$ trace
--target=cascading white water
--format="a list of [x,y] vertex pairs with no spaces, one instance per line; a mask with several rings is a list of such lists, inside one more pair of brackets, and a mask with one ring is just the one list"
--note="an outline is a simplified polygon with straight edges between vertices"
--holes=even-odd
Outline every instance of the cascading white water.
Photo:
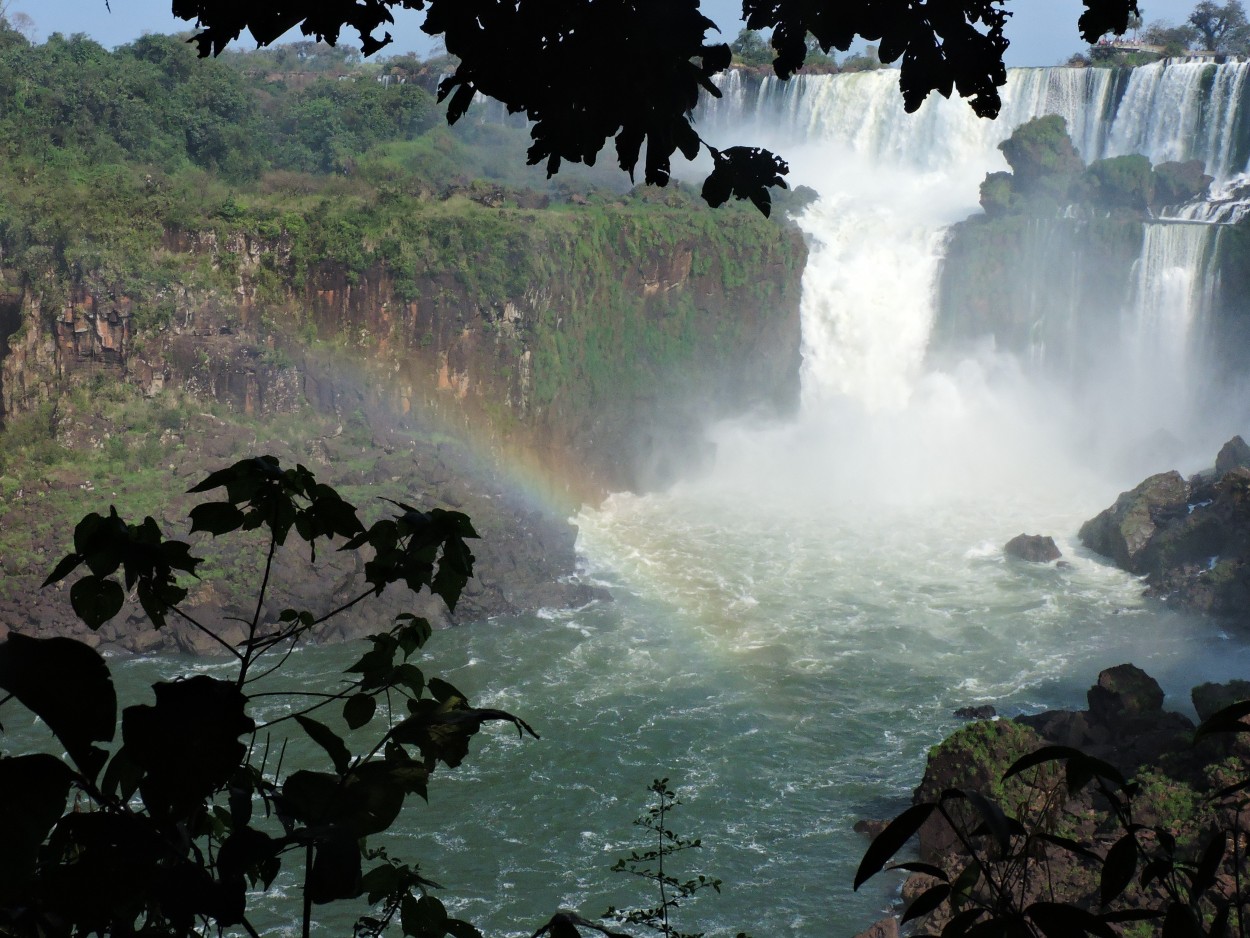
[[[803,297],[803,400],[810,410],[845,395],[872,409],[904,406],[925,382],[924,361],[935,313],[934,287],[941,264],[944,227],[977,211],[978,187],[986,172],[1008,169],[996,146],[1022,122],[1047,113],[1063,116],[1079,151],[1089,160],[1140,151],[1153,161],[1200,159],[1213,177],[1225,178],[1244,169],[1246,154],[1238,135],[1246,132],[1238,110],[1248,66],[1242,63],[1185,62],[1161,63],[1125,73],[1102,69],[1024,69],[1011,71],[998,121],[979,120],[963,102],[930,98],[915,115],[903,113],[894,71],[801,78],[790,84],[766,78],[751,87],[737,73],[727,80],[724,99],[708,107],[703,129],[724,145],[737,134],[764,135],[767,142],[791,159],[795,181],[815,188],[822,197],[798,218],[812,244]],[[1153,430],[1194,427],[1180,403],[1192,401],[1193,359],[1205,309],[1204,275],[1215,229],[1146,225],[1135,291],[1122,299],[1121,331],[1104,337],[1094,375],[1051,374],[1103,399],[1093,408],[1063,401],[1087,418],[1084,426],[1071,428],[1073,439],[1122,433],[1121,448]],[[1026,367],[1092,358],[1082,349],[1082,320],[1101,314],[1097,309],[1082,309],[1079,294],[1068,299],[1063,323],[1037,321]],[[1037,284],[1052,308],[1065,283]],[[1192,441],[1196,449],[1212,444],[1210,435]]]
[[1201,368],[1203,313],[1209,304],[1211,276],[1208,267],[1218,229],[1196,224],[1147,224],[1142,253],[1136,265],[1134,293],[1126,307],[1124,332],[1125,354],[1122,359],[1132,363],[1132,398],[1153,411],[1162,426],[1177,426],[1193,416],[1199,382],[1196,374]]
[[1238,144],[1238,118],[1249,64],[1240,61],[1220,64],[1187,61],[1162,63],[1134,69],[1097,156],[1139,153],[1148,157],[1153,163],[1202,159],[1208,173],[1220,182],[1247,170],[1247,155]]

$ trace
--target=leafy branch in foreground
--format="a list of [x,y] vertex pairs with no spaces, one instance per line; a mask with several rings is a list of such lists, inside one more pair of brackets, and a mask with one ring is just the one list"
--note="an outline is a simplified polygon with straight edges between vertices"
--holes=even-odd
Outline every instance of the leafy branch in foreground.
[[[409,613],[398,615],[389,629],[371,636],[369,650],[345,671],[350,677],[335,692],[255,691],[256,680],[280,669],[290,652],[326,621],[397,583],[415,592],[427,588],[453,609],[474,565],[465,540],[477,536],[464,514],[396,505],[400,512],[365,529],[352,506],[301,466],[286,470],[264,455],[213,473],[191,491],[224,491],[224,498],[192,509],[192,529],[219,536],[260,529],[269,535],[255,609],[239,642],[224,639],[222,625],[199,622],[183,604],[188,592],[179,579],[199,564],[187,542],[165,539],[152,517],[131,526],[116,513],[87,515],[74,531],[74,550],[55,567],[48,584],[86,567],[69,591],[74,610],[94,630],[118,613],[132,593],[156,628],[173,615],[210,634],[237,662],[232,681],[199,674],[153,685],[155,702],[126,707],[120,716],[121,743],[115,747],[118,703],[108,664],[88,645],[68,638],[34,639],[14,631],[0,647],[0,707],[16,700],[44,722],[69,760],[45,752],[0,757],[0,933],[13,936],[180,935],[234,927],[257,936],[248,905],[286,868],[302,886],[300,921],[307,937],[316,905],[364,897],[375,910],[356,921],[356,935],[379,936],[394,923],[409,936],[468,938],[479,934],[472,924],[450,917],[420,870],[369,846],[368,838],[391,829],[410,794],[426,798],[429,779],[439,764],[455,768],[467,757],[469,740],[485,723],[503,721],[536,738],[528,723],[503,710],[474,708],[455,686],[424,673],[410,658],[432,634],[428,621]],[[320,539],[369,553],[360,590],[348,601],[320,611],[289,609],[267,617],[273,557],[293,536],[308,545],[311,565]],[[327,767],[283,772],[269,727],[292,719],[325,754]],[[348,731],[375,725],[375,741],[354,750],[319,712],[333,703]],[[249,712],[255,699],[286,696],[289,712],[261,725]],[[257,675],[257,664],[269,654],[277,659]]]

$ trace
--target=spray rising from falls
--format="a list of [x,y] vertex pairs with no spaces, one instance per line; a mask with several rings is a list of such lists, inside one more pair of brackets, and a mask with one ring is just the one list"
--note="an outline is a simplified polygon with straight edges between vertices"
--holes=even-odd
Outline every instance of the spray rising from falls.
[[[1201,383],[1218,227],[1160,222],[1129,227],[1136,259],[1120,294],[1108,303],[1093,304],[1082,286],[1106,272],[1088,269],[1086,221],[1060,219],[1011,236],[1035,239],[1046,262],[1010,273],[1013,283],[993,286],[1012,295],[1011,309],[943,308],[940,300],[948,227],[978,211],[978,188],[986,173],[1008,169],[997,147],[1020,123],[1049,113],[1062,116],[1079,151],[1087,161],[1140,152],[1153,162],[1199,160],[1225,193],[1237,186],[1250,158],[1250,116],[1240,107],[1248,65],[1171,61],[1129,71],[1102,69],[1027,69],[1011,71],[999,119],[979,120],[964,103],[932,97],[915,115],[903,113],[893,71],[802,78],[790,83],[732,75],[704,120],[714,135],[759,138],[791,159],[794,181],[814,188],[821,197],[798,218],[812,245],[803,294],[803,420],[817,421],[853,401],[871,413],[912,411],[918,424],[931,424],[935,407],[987,408],[1001,415],[1012,398],[1018,417],[1075,457],[1095,438],[1104,451],[1131,449],[1134,441],[1162,428],[1202,452],[1227,428],[1222,420],[1196,420],[1194,409],[1213,395]],[[1202,221],[1231,213],[1226,203],[1203,202],[1174,210],[1177,220]],[[935,340],[935,329],[964,339],[960,358]],[[988,434],[1002,431],[991,422],[982,428]]]

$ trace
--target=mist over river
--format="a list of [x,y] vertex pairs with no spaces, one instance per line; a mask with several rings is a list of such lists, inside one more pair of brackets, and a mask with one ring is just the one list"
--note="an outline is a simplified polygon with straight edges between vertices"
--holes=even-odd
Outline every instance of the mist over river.
[[[1244,73],[1219,73],[1192,101],[1181,92],[1200,81],[1181,63],[1136,70],[1132,79],[1099,70],[1034,69],[1013,72],[999,122],[978,121],[963,102],[929,101],[917,115],[904,116],[893,72],[727,87],[724,103],[704,118],[710,135],[773,144],[793,162],[793,179],[820,192],[799,220],[812,248],[803,298],[804,363],[802,412],[786,426],[741,422],[712,429],[717,455],[705,472],[657,495],[617,495],[577,516],[586,577],[610,587],[615,601],[536,617],[500,619],[435,634],[424,669],[452,681],[478,706],[503,707],[527,719],[543,737],[536,742],[496,728],[475,739],[470,760],[432,780],[429,806],[410,804],[404,831],[378,840],[444,886],[443,901],[489,935],[529,935],[562,906],[594,919],[608,907],[653,904],[641,882],[610,870],[616,858],[644,845],[630,821],[645,809],[651,779],[667,776],[684,804],[670,820],[676,831],[703,839],[703,848],[678,857],[675,872],[721,877],[723,894],[703,893],[678,914],[678,928],[720,935],[851,936],[881,916],[894,898],[884,876],[856,895],[850,885],[867,840],[851,830],[857,819],[893,816],[907,804],[930,747],[959,725],[954,708],[990,702],[1003,715],[1078,705],[1102,668],[1131,660],[1161,681],[1171,708],[1186,710],[1193,684],[1248,675],[1246,638],[1140,598],[1142,584],[1080,547],[1076,529],[1149,472],[1209,466],[1221,442],[1245,430],[1244,413],[1202,406],[1203,250],[1143,231],[1143,248],[1158,246],[1117,316],[1120,340],[1100,346],[1101,376],[1067,374],[1054,343],[1024,357],[985,341],[939,358],[930,349],[946,227],[976,211],[980,179],[1006,166],[995,146],[1019,123],[1041,113],[1062,113],[1085,159],[1120,153],[1203,159],[1221,184],[1245,170],[1234,132]],[[351,654],[339,646],[304,649],[289,660],[294,683],[334,683]],[[1021,532],[1053,535],[1067,565],[1031,565],[1004,558],[1002,544]],[[118,664],[125,701],[145,682],[188,663],[166,659]],[[1162,428],[1176,441],[1182,464],[1157,465],[1140,442]],[[316,932],[341,935],[348,920],[325,918]],[[1132,120],[1175,134],[1137,133]]]

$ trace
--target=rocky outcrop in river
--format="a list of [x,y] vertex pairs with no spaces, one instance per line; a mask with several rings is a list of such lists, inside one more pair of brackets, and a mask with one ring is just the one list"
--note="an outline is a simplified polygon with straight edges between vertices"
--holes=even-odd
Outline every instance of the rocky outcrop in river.
[[1079,537],[1086,546],[1112,560],[1118,567],[1146,578],[1147,594],[1186,609],[1218,616],[1243,625],[1250,624],[1250,448],[1238,435],[1221,449],[1214,468],[1186,479],[1175,470],[1151,476],[1081,527]]
[[[914,793],[914,803],[932,802],[951,788],[981,793],[1024,821],[1088,852],[1087,857],[1056,842],[1037,843],[1038,853],[1030,859],[1036,874],[1023,879],[1020,908],[1036,901],[1066,902],[1095,913],[1105,910],[1100,901],[1102,864],[1088,862],[1092,856],[1105,857],[1122,832],[1106,820],[1109,807],[1086,786],[1071,794],[1060,763],[1044,765],[1030,782],[1002,777],[1019,758],[1047,746],[1072,747],[1110,764],[1138,784],[1133,799],[1134,823],[1169,831],[1185,857],[1200,847],[1212,828],[1232,829],[1237,811],[1210,800],[1214,792],[1248,773],[1246,736],[1221,735],[1194,742],[1194,723],[1185,715],[1164,709],[1165,696],[1155,679],[1129,663],[1104,670],[1089,691],[1086,710],[1044,712],[1008,720],[982,721],[960,729],[930,751],[923,780]],[[970,860],[953,828],[936,812],[919,828],[919,857],[955,878]],[[1194,687],[1191,697],[1200,720],[1235,701],[1247,699],[1250,682],[1235,681]],[[980,815],[963,800],[945,802],[953,818],[966,832],[980,823]],[[903,901],[910,903],[938,881],[924,872],[912,875],[902,886]],[[951,920],[949,905],[921,919],[923,933],[936,934]],[[1121,899],[1129,908],[1148,907],[1158,898],[1147,889],[1129,890]],[[1215,891],[1234,888],[1231,872],[1218,872]],[[861,936],[893,933],[887,920]],[[994,865],[993,849],[986,845],[986,861]]]

